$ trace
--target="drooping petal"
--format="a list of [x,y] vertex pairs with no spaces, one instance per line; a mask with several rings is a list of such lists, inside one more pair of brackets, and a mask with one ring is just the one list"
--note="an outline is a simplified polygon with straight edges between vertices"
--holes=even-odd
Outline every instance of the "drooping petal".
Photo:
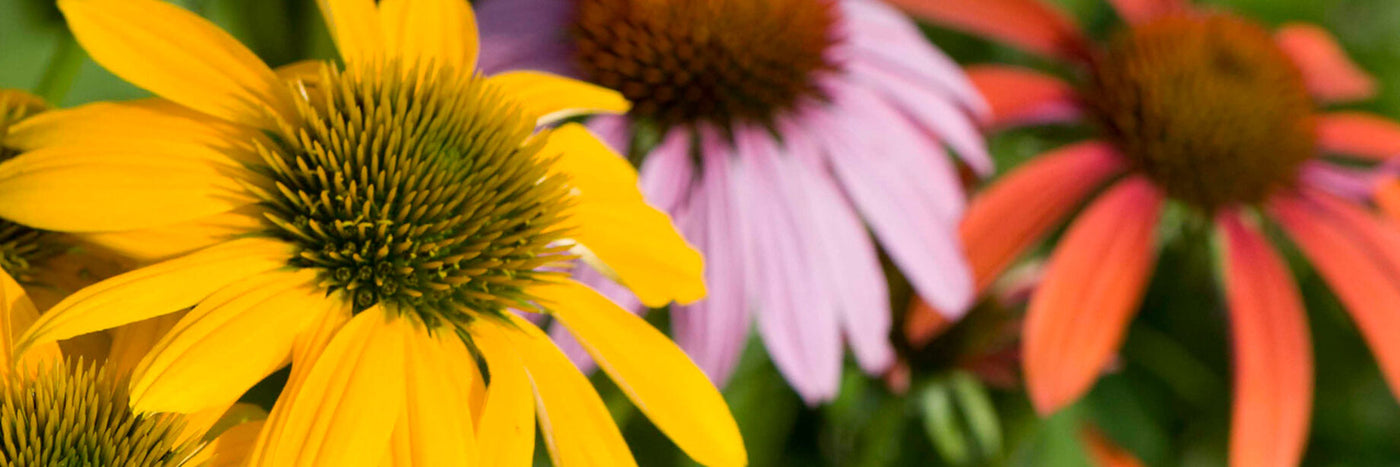
[[907,10],[916,16],[934,23],[988,37],[1028,51],[1058,58],[1075,59],[1085,56],[1086,40],[1071,19],[1060,11],[1040,0],[888,0],[892,4]]
[[554,345],[542,331],[527,321],[508,314],[510,324],[497,323],[491,320],[480,320],[480,324],[502,334],[524,365],[533,387],[536,400],[536,415],[554,465],[560,466],[635,467],[636,463],[609,412],[590,383]]
[[1373,97],[1378,90],[1374,78],[1352,62],[1341,47],[1325,29],[1309,24],[1292,24],[1281,27],[1276,33],[1275,39],[1284,52],[1289,55],[1302,72],[1306,84],[1314,97],[1324,102],[1354,101]]
[[1391,177],[1380,181],[1378,181],[1372,194],[1372,196],[1377,206],[1393,221],[1400,221],[1400,180]]
[[434,63],[438,66],[452,66],[460,76],[475,71],[479,45],[479,40],[475,16],[469,3],[461,0],[384,0],[379,3],[381,26],[387,51],[402,62],[424,66]]
[[[289,409],[290,403],[299,393],[320,356],[325,351],[329,344],[352,318],[351,303],[342,299],[342,295],[332,294],[328,299],[328,303],[340,303],[341,307],[335,308],[314,318],[303,333],[295,339],[292,351],[292,366],[287,382],[267,418],[267,422],[249,458],[266,463],[268,454],[282,449],[279,445],[284,438],[283,433],[288,426],[285,421],[290,415]],[[248,465],[262,465],[255,462]]]
[[1163,197],[1147,179],[1134,177],[1117,184],[1098,199],[1072,224],[1049,261],[1043,281],[1028,305],[1022,350],[1024,371],[1031,400],[1040,414],[1052,413],[1082,396],[1112,359],[1138,306],[1155,260],[1154,237]]
[[479,465],[488,466],[529,466],[532,459],[535,443],[535,399],[530,380],[525,371],[525,364],[511,342],[495,328],[485,324],[482,332],[474,332],[473,337],[485,360],[491,376],[477,426],[477,444],[486,448],[480,451],[481,457]]
[[1275,196],[1268,209],[1345,306],[1374,355],[1393,393],[1400,398],[1400,342],[1393,338],[1400,330],[1400,315],[1391,304],[1400,303],[1400,229],[1391,221],[1377,218],[1352,204],[1312,190],[1302,195]]
[[296,272],[274,272],[248,278],[227,286],[203,300],[157,343],[133,374],[131,389],[131,405],[140,411],[189,413],[235,400],[254,384],[284,365],[289,358],[294,341],[304,329],[330,307],[317,284],[316,270],[303,270]]
[[[244,467],[255,444],[260,432],[264,425],[264,421],[259,420],[240,424],[226,430],[201,450],[201,454],[207,453],[210,463],[204,467]],[[190,465],[202,465],[191,460]]]
[[1077,93],[1069,84],[1053,76],[1026,68],[1001,65],[979,65],[967,68],[967,74],[973,83],[987,99],[991,109],[991,118],[987,125],[994,129],[1031,125],[1075,121],[1083,115]]
[[391,315],[381,307],[374,307],[358,314],[335,335],[298,385],[287,388],[295,392],[277,403],[286,405],[286,417],[269,419],[269,430],[279,424],[277,444],[252,464],[262,466],[309,465],[376,466],[387,450],[394,427],[404,411],[405,397],[405,340],[411,338],[408,319]]
[[619,92],[582,81],[546,73],[531,71],[512,71],[491,76],[488,81],[502,89],[507,96],[513,96],[525,112],[526,117],[542,125],[550,124],[570,117],[597,113],[616,114],[626,113],[630,108],[630,104]]
[[126,380],[150,352],[181,319],[185,316],[186,312],[175,312],[120,326],[110,332],[112,337],[104,367],[106,371],[118,380]]
[[739,431],[726,403],[710,381],[678,347],[644,320],[618,306],[600,294],[572,281],[535,288],[531,290],[550,311],[574,333],[600,366],[654,424],[694,460],[706,466],[743,466],[747,458]]
[[376,60],[383,60],[385,38],[382,32],[378,11],[374,0],[317,0],[318,6],[339,52],[346,64],[351,67],[362,67]]
[[168,157],[169,153],[160,148],[134,151],[100,151],[90,147],[55,147],[32,151],[0,164],[0,216],[41,229],[76,232],[90,232],[138,229],[171,224],[214,215],[255,203],[257,199],[247,193],[237,179],[239,169],[226,168],[192,158]]
[[646,203],[639,190],[636,172],[627,161],[598,141],[581,125],[567,124],[552,132],[547,145],[540,152],[541,157],[558,157],[550,171],[568,175],[578,192],[576,206],[570,211],[573,227],[573,237],[599,259],[648,306],[659,307],[671,301],[692,303],[705,296],[702,258],[679,234],[667,216]]
[[902,73],[895,73],[878,66],[863,66],[857,61],[847,66],[854,80],[867,87],[877,89],[876,93],[865,94],[858,88],[845,88],[844,92],[856,94],[845,100],[857,102],[866,107],[881,107],[874,104],[883,101],[885,107],[897,109],[901,112],[886,115],[879,120],[871,120],[869,124],[892,125],[906,125],[917,124],[918,131],[927,132],[948,145],[980,175],[990,175],[994,170],[993,163],[985,145],[985,141],[970,115],[956,104],[950,97],[933,92],[925,84]]
[[[462,346],[460,339],[453,333],[438,333],[432,336],[426,330],[413,326],[405,343],[406,410],[401,418],[394,438],[403,438],[402,443],[405,449],[406,466],[465,466],[477,464],[479,452],[472,426],[473,418],[467,403],[471,391],[470,382],[454,377],[463,373],[454,371],[455,367],[475,364],[474,360],[455,360],[453,356],[466,356],[464,348],[454,353],[448,350],[450,346]],[[409,320],[398,318],[399,326],[409,326]],[[494,450],[498,446],[487,446]]]
[[[640,167],[640,187],[648,202],[665,212],[675,213],[687,202],[700,169],[692,159],[691,133],[686,131],[670,131],[647,155]],[[616,147],[618,151],[625,153],[626,148]]]
[[296,114],[290,94],[269,67],[235,39],[208,21],[175,5],[155,0],[105,1],[97,0],[61,0],[59,4],[76,39],[93,59],[123,79],[156,94],[201,112],[230,121],[261,128],[275,129],[277,117],[292,119]]
[[980,93],[971,84],[956,62],[930,43],[910,18],[883,2],[847,1],[838,3],[844,15],[845,41],[837,46],[850,45],[849,59],[865,62],[870,65],[887,68],[894,72],[908,73],[917,81],[935,86],[952,97],[971,114],[979,119],[984,118],[988,111],[987,104]]
[[17,348],[16,344],[22,337],[22,333],[36,321],[39,315],[35,306],[25,293],[23,288],[7,273],[0,269],[0,346],[0,377],[11,368],[18,367],[21,360],[27,364],[50,364],[62,358],[57,344],[51,343],[33,348],[21,355],[16,355]]
[[[706,299],[691,305],[672,307],[672,327],[676,341],[717,386],[724,387],[738,362],[750,334],[750,286],[757,278],[750,273],[757,258],[751,251],[750,230],[746,226],[745,213],[748,209],[740,197],[742,178],[735,172],[733,147],[716,132],[708,130],[701,132],[703,163],[692,167],[689,151],[653,152],[644,163],[642,171],[643,187],[655,187],[652,192],[666,190],[675,194],[666,197],[676,200],[669,205],[686,237],[701,249],[706,259],[706,279],[711,291]],[[672,158],[670,162],[655,161],[658,156]],[[697,179],[692,180],[692,170],[700,171]],[[670,139],[684,139],[689,137],[673,135]],[[665,164],[677,164],[669,171]]]
[[772,360],[783,375],[808,404],[815,405],[835,398],[839,389],[843,354],[836,296],[818,259],[826,252],[817,251],[820,245],[815,237],[808,201],[778,165],[789,166],[793,156],[776,150],[776,143],[759,129],[749,128],[738,138],[732,173],[743,219],[739,223],[744,232],[742,240],[746,244],[738,253],[754,256],[748,260],[750,270],[746,271],[748,305],[756,313],[759,332]]
[[1185,0],[1109,0],[1119,15],[1129,22],[1136,24],[1146,22],[1164,15],[1183,12],[1190,9],[1190,4]]
[[1376,160],[1386,160],[1400,156],[1400,124],[1379,115],[1354,111],[1345,111],[1321,114],[1316,117],[1317,144],[1320,150],[1331,153]]
[[1307,438],[1312,400],[1313,370],[1312,354],[1302,300],[1285,264],[1259,232],[1245,224],[1237,212],[1226,212],[1217,216],[1217,224],[1224,237],[1225,253],[1224,271],[1231,323],[1231,340],[1234,357],[1234,402],[1230,454],[1232,466],[1298,465]]
[[233,241],[182,257],[146,267],[99,282],[69,297],[41,316],[21,339],[19,345],[25,347],[59,340],[153,317],[193,306],[217,290],[235,281],[286,266],[288,259],[293,255],[292,247],[281,242],[259,238],[247,238]]
[[904,118],[886,104],[869,101],[859,90],[838,97],[838,110],[810,115],[802,128],[813,141],[820,141],[837,178],[891,259],[907,277],[918,293],[952,316],[960,316],[973,301],[972,278],[956,236],[956,227],[965,203],[960,183],[941,149],[935,143],[905,126],[876,123]]
[[1028,247],[1035,243],[1103,182],[1124,170],[1125,164],[1112,147],[1102,142],[1087,142],[1065,147],[1039,156],[1003,177],[972,200],[961,226],[961,234],[979,291],[985,289]]

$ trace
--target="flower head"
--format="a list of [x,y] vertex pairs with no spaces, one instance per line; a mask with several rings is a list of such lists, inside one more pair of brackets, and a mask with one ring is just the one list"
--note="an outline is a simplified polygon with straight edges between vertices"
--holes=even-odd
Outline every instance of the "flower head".
[[[711,296],[702,302],[672,309],[677,341],[717,383],[728,380],[754,322],[775,364],[809,404],[836,397],[846,340],[863,370],[878,375],[895,361],[888,337],[892,320],[884,273],[869,230],[912,285],[952,317],[960,316],[970,302],[972,283],[954,231],[965,201],[957,170],[943,148],[945,143],[980,174],[992,169],[974,120],[987,106],[950,60],[928,44],[913,23],[880,2],[863,0],[672,1],[614,0],[514,0],[483,2],[484,69],[540,69],[566,74],[618,91],[637,104],[626,116],[595,116],[587,124],[614,147],[624,150],[641,166],[642,186],[706,255]],[[625,302],[630,296],[621,290],[612,296]]]
[[14,129],[15,145],[26,152],[0,166],[1,217],[68,233],[157,263],[97,284],[59,303],[19,339],[20,349],[193,307],[136,367],[129,390],[135,410],[190,413],[233,400],[290,359],[292,374],[253,450],[251,465],[341,465],[392,458],[400,465],[525,465],[532,457],[536,415],[556,464],[631,464],[631,455],[595,391],[535,326],[514,313],[547,312],[573,331],[648,416],[686,452],[706,465],[741,465],[746,459],[737,429],[717,391],[665,336],[563,272],[579,256],[631,288],[646,303],[691,302],[705,295],[700,256],[681,239],[666,216],[644,203],[630,168],[578,124],[553,125],[569,115],[627,110],[620,94],[541,73],[477,74],[475,15],[463,0],[327,0],[319,3],[345,64],[301,64],[274,72],[217,27],[180,8],[157,1],[65,0],[59,3],[76,38],[106,68],[162,98],[130,103],[98,104],[47,114]]
[[1400,350],[1388,336],[1400,329],[1381,304],[1400,296],[1400,284],[1391,272],[1400,262],[1400,231],[1365,208],[1367,177],[1325,158],[1339,155],[1372,160],[1390,157],[1395,139],[1369,129],[1391,125],[1372,115],[1317,110],[1319,104],[1370,97],[1376,84],[1354,67],[1320,28],[1291,24],[1272,34],[1256,23],[1235,14],[1193,8],[1184,1],[1120,0],[1112,2],[1128,24],[1107,40],[1094,44],[1054,8],[1034,0],[941,1],[897,0],[899,4],[930,19],[1080,65],[1084,79],[1077,87],[1047,75],[1016,67],[982,65],[969,71],[994,108],[993,126],[1085,120],[1099,124],[1100,138],[1048,152],[1005,176],[974,199],[961,229],[980,288],[986,286],[1026,249],[1045,236],[1085,198],[1094,198],[1061,236],[1029,305],[1022,343],[1023,367],[1033,403],[1043,413],[1054,412],[1081,397],[1111,361],[1140,302],[1155,261],[1156,230],[1164,207],[1171,202],[1215,223],[1230,320],[1236,369],[1231,458],[1234,465],[1296,464],[1305,445],[1312,394],[1312,356],[1302,301],[1285,265],[1260,229],[1274,221],[1293,240],[1347,306],[1395,390],[1400,390]]

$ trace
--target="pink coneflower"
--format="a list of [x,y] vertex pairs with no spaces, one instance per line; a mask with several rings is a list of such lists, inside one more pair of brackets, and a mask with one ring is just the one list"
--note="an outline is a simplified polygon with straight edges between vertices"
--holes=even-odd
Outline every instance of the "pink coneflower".
[[539,69],[578,77],[619,90],[636,105],[625,117],[591,119],[590,128],[640,162],[642,187],[706,255],[711,297],[699,304],[672,309],[676,339],[717,383],[727,380],[747,338],[752,312],[767,348],[777,366],[810,404],[831,399],[837,393],[845,339],[862,369],[876,374],[892,364],[890,304],[875,240],[923,297],[956,317],[972,299],[972,277],[960,251],[956,228],[965,203],[956,167],[943,148],[945,142],[977,173],[988,174],[993,167],[973,121],[987,106],[954,63],[928,44],[913,23],[875,0],[722,0],[704,1],[580,0],[491,0],[481,6],[485,69]]
[[928,18],[1077,65],[1081,81],[1076,87],[1050,76],[1015,67],[981,66],[969,72],[992,104],[996,126],[1088,120],[1102,128],[1100,138],[1051,151],[1008,174],[971,203],[962,231],[979,284],[987,283],[1087,199],[1088,205],[1061,237],[1029,306],[1023,339],[1023,366],[1032,402],[1041,413],[1052,413],[1081,397],[1114,357],[1153,269],[1160,215],[1168,203],[1214,221],[1232,333],[1235,373],[1231,464],[1236,465],[1296,465],[1305,445],[1312,398],[1312,357],[1303,304],[1287,267],[1261,230],[1269,222],[1281,227],[1336,292],[1374,352],[1392,389],[1400,389],[1400,312],[1400,230],[1362,205],[1365,180],[1325,160],[1321,155],[1345,155],[1373,161],[1395,156],[1395,142],[1371,130],[1383,120],[1363,113],[1317,111],[1318,105],[1372,96],[1374,81],[1349,62],[1326,32],[1309,25],[1288,25],[1273,33],[1241,16],[1193,8],[1182,0],[1119,0],[1112,2],[1128,25],[1105,42],[1090,42],[1063,14],[1036,0],[898,0],[899,4]]

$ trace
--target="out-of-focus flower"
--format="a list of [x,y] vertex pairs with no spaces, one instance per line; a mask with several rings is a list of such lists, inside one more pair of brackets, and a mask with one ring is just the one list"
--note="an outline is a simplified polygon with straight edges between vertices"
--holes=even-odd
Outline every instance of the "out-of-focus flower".
[[537,418],[558,466],[636,464],[596,391],[542,332],[510,310],[547,312],[569,326],[644,413],[686,453],[706,465],[742,465],[747,455],[723,399],[699,369],[659,331],[558,270],[584,252],[653,306],[704,297],[701,257],[685,243],[664,214],[644,204],[632,169],[579,125],[539,130],[577,112],[627,110],[627,102],[615,92],[539,73],[476,74],[477,40],[474,14],[465,0],[319,1],[346,67],[328,63],[290,68],[280,77],[228,34],[188,11],[160,1],[63,0],[59,3],[76,37],[93,58],[116,74],[163,98],[130,103],[98,104],[43,114],[14,127],[7,141],[26,152],[0,165],[0,215],[38,229],[90,233],[90,239],[142,258],[173,258],[91,286],[59,303],[18,339],[18,349],[32,351],[64,338],[192,308],[135,368],[130,389],[135,411],[191,413],[226,404],[290,360],[292,371],[252,454],[251,465],[530,465]]
[[754,321],[775,364],[809,404],[830,400],[838,391],[844,341],[849,343],[860,366],[872,375],[885,371],[895,360],[888,338],[891,316],[883,270],[867,226],[892,261],[922,295],[956,320],[972,301],[972,280],[955,233],[965,202],[958,170],[943,148],[944,141],[977,173],[988,174],[993,169],[974,121],[987,107],[954,64],[926,41],[913,23],[876,0],[733,0],[707,1],[577,0],[490,0],[482,3],[485,70],[538,69],[566,74],[618,90],[637,104],[628,115],[595,117],[587,124],[614,147],[629,151],[641,168],[642,184],[654,203],[674,216],[683,232],[706,254],[711,296],[696,304],[671,309],[676,340],[718,384],[728,380]]
[[1036,0],[897,0],[900,5],[931,20],[987,36],[1079,66],[1084,80],[1077,88],[1051,76],[1016,67],[979,65],[969,72],[994,109],[996,127],[1090,119],[1102,128],[1100,139],[1058,149],[1020,167],[978,196],[971,204],[962,232],[979,287],[985,286],[1029,246],[1040,239],[1086,199],[1093,199],[1067,230],[1049,260],[1041,284],[1030,300],[1023,338],[1023,366],[1032,402],[1041,413],[1052,413],[1081,397],[1113,358],[1140,300],[1155,260],[1155,231],[1167,200],[1215,221],[1231,325],[1235,370],[1231,460],[1233,465],[1290,465],[1299,461],[1307,435],[1312,393],[1312,356],[1302,302],[1287,268],[1259,229],[1271,219],[1293,240],[1345,304],[1377,358],[1393,390],[1400,390],[1400,318],[1391,305],[1400,301],[1400,230],[1363,207],[1366,180],[1318,156],[1329,154],[1376,161],[1394,156],[1395,138],[1366,131],[1371,125],[1390,125],[1369,114],[1317,111],[1318,105],[1372,96],[1374,81],[1348,61],[1327,34],[1314,26],[1288,25],[1273,34],[1248,19],[1227,13],[1197,9],[1179,0],[1121,0],[1113,2],[1128,25],[1107,41],[1092,44],[1065,15]]

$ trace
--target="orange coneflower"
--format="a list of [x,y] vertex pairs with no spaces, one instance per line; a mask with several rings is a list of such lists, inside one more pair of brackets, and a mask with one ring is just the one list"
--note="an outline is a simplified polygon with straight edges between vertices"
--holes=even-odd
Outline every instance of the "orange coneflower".
[[1322,155],[1341,155],[1376,161],[1396,155],[1370,129],[1387,122],[1368,114],[1317,111],[1318,105],[1372,96],[1374,82],[1350,63],[1326,33],[1314,26],[1288,25],[1273,34],[1245,17],[1193,7],[1181,0],[1119,0],[1112,3],[1129,24],[1107,41],[1092,43],[1063,14],[1036,0],[898,0],[901,5],[924,17],[1078,65],[1078,88],[1050,76],[1011,66],[977,66],[969,72],[993,105],[997,126],[1090,119],[1103,130],[1097,139],[1052,151],[1012,172],[974,200],[961,230],[980,286],[984,287],[1024,250],[1046,234],[1085,199],[1094,198],[1061,238],[1029,307],[1023,342],[1023,366],[1033,404],[1043,413],[1053,412],[1080,398],[1110,362],[1141,299],[1154,263],[1157,223],[1167,202],[1215,220],[1230,318],[1236,366],[1231,461],[1235,465],[1280,465],[1297,463],[1305,443],[1312,397],[1312,357],[1302,301],[1285,265],[1259,229],[1271,220],[1281,226],[1330,284],[1356,320],[1393,389],[1400,390],[1400,347],[1392,337],[1400,330],[1400,316],[1391,308],[1400,298],[1400,231],[1363,206],[1368,179],[1327,161]]

